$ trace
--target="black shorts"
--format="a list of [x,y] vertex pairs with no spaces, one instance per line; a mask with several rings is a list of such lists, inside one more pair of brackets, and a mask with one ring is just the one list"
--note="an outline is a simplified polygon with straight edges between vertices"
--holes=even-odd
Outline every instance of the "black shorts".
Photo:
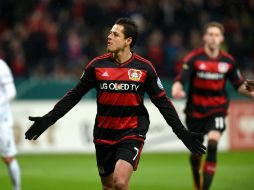
[[[204,118],[195,118],[187,116],[186,119],[186,124],[188,129],[193,132],[201,133],[206,134],[210,131],[215,130],[219,131],[222,134],[226,127],[225,122],[225,116],[219,115],[214,115]],[[201,142],[203,142],[204,138],[201,139]]]
[[135,140],[125,140],[115,145],[95,144],[96,153],[97,165],[100,177],[105,177],[113,173],[115,166],[116,163],[119,159],[124,160],[128,162],[133,166],[133,170],[136,170],[137,168],[144,142],[139,141]]

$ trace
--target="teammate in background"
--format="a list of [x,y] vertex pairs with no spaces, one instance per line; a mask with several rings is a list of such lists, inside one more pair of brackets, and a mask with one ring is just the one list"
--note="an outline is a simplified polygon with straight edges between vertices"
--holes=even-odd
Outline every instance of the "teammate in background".
[[[211,185],[212,180],[216,170],[216,159],[218,142],[225,128],[225,118],[227,111],[229,101],[225,86],[227,79],[230,80],[236,90],[242,94],[250,97],[254,97],[253,85],[253,81],[245,81],[240,73],[233,57],[220,49],[220,46],[224,39],[224,28],[220,23],[214,22],[210,22],[205,26],[203,38],[204,42],[204,47],[195,50],[189,53],[183,60],[182,72],[176,79],[172,87],[172,96],[176,99],[185,98],[185,93],[183,87],[184,84],[189,83],[189,89],[185,111],[186,115],[186,125],[190,131],[208,135],[207,153],[203,169],[203,177],[200,181],[200,174],[201,156],[193,153],[190,156],[190,161],[192,169],[194,184],[196,189],[208,190]],[[204,136],[199,140],[204,141]]]
[[9,103],[9,101],[15,98],[16,94],[16,90],[11,72],[9,68],[5,62],[1,59],[0,60],[0,154],[5,164],[7,165],[9,173],[13,187],[13,190],[19,190],[21,189],[20,185],[21,181],[20,176],[20,170],[19,165],[15,157],[16,153],[17,153],[16,148],[14,136],[12,126],[13,126],[13,122],[12,115]]
[[97,57],[90,61],[86,66],[78,84],[74,88],[67,92],[60,101],[56,104],[52,110],[42,117],[29,117],[30,121],[35,121],[25,134],[25,138],[31,140],[36,140],[47,128],[53,124],[79,102],[82,97],[92,88],[96,88],[97,92],[97,112],[94,129],[94,140],[96,152],[97,165],[102,184],[103,190],[125,190],[129,189],[129,181],[134,170],[136,170],[149,125],[149,118],[148,113],[143,103],[144,99],[144,94],[146,91],[155,105],[156,105],[167,122],[172,128],[174,132],[190,151],[199,155],[205,153],[205,148],[198,140],[200,136],[185,129],[178,116],[172,104],[168,98],[163,87],[151,62],[132,52],[131,49],[134,45],[137,39],[137,27],[135,23],[127,18],[120,18],[115,23],[111,29],[107,38],[107,49],[109,53]]

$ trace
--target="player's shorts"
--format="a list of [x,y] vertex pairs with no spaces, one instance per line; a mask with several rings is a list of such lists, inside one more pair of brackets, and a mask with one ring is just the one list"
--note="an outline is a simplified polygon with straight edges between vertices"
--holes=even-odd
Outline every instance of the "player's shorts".
[[137,168],[144,142],[133,140],[128,139],[114,145],[97,144],[95,145],[96,153],[97,165],[100,177],[105,177],[110,175],[110,174],[114,172],[114,170],[116,163],[119,159],[124,160],[131,164],[133,167],[134,172]]
[[0,126],[0,156],[3,157],[10,157],[15,156],[17,152],[16,147],[13,131],[12,127],[8,126]]
[[[225,122],[225,116],[219,115],[214,115],[204,118],[195,118],[187,116],[186,119],[186,124],[188,129],[193,132],[201,133],[206,134],[211,131],[214,130],[218,131],[222,134],[226,127]],[[202,137],[201,141],[202,143],[204,139]]]

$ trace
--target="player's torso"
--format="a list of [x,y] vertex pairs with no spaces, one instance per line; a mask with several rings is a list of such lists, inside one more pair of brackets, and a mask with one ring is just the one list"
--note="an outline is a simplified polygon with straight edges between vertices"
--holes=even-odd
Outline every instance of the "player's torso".
[[111,59],[107,59],[100,61],[94,65],[94,75],[96,80],[97,100],[97,116],[95,125],[94,136],[97,141],[104,139],[110,140],[114,142],[127,136],[144,134],[143,138],[145,137],[145,133],[147,132],[149,123],[148,114],[143,104],[145,89],[145,83],[147,75],[147,66],[141,61],[133,57],[134,58],[123,64],[116,63]]
[[223,56],[219,56],[219,58],[214,60],[203,54],[195,57],[192,61],[192,71],[190,79],[190,83],[187,109],[194,114],[201,116],[206,114],[210,114],[213,112],[225,112],[228,105],[228,100],[226,91],[225,87],[227,78],[229,73],[233,67],[233,63],[228,59]]
[[[12,115],[10,105],[10,103],[5,101],[0,104],[0,127],[3,126],[8,126],[8,127],[12,125],[13,121],[12,119]],[[4,98],[5,94],[2,84],[0,84],[0,99],[3,98]]]

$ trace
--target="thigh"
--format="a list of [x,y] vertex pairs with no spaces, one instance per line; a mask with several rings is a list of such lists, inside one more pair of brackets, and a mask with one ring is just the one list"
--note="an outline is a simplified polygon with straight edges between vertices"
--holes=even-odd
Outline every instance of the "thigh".
[[97,166],[98,170],[100,176],[105,178],[105,180],[108,179],[104,177],[106,177],[113,173],[115,167],[116,161],[116,149],[114,145],[95,145],[96,153]]
[[144,143],[140,141],[132,140],[127,140],[120,143],[117,149],[116,155],[116,159],[119,160],[123,160],[127,162],[132,166],[134,171],[137,170],[138,165],[143,146]]
[[0,129],[0,153],[1,157],[11,157],[15,156],[17,152],[16,147],[13,131],[13,129],[9,126],[1,126]]
[[218,133],[222,134],[226,128],[225,119],[225,117],[220,115],[216,115],[214,116],[210,116],[210,117],[206,119],[206,132],[212,134],[209,132],[213,131],[214,133]]

